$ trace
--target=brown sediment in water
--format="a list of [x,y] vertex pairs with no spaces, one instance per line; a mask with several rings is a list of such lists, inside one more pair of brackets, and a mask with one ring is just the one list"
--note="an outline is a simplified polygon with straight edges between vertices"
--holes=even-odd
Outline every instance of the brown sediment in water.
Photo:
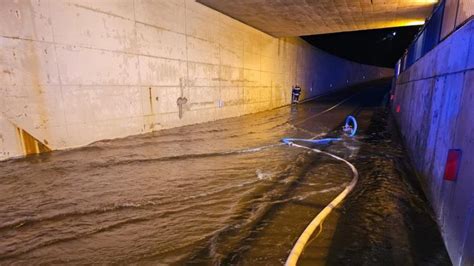
[[[364,160],[356,152],[366,146],[364,128],[369,128],[374,106],[378,106],[384,90],[368,90],[338,107],[296,127],[293,123],[322,112],[354,93],[350,92],[329,96],[297,106],[291,106],[257,114],[115,140],[101,141],[87,147],[66,151],[60,151],[3,162],[0,169],[0,214],[0,264],[42,263],[107,264],[113,263],[218,264],[283,264],[294,242],[310,220],[340,192],[351,178],[351,172],[341,164],[326,157],[277,144],[285,137],[308,138],[338,127],[348,113],[358,114],[362,130],[361,136],[332,145],[327,150],[350,160]],[[346,215],[340,215],[338,220],[327,220],[324,228],[334,228]],[[360,189],[369,189],[372,184],[361,184]],[[319,262],[324,261],[328,253],[322,252]],[[378,153],[387,152],[382,147]],[[319,238],[312,243],[321,243]]]

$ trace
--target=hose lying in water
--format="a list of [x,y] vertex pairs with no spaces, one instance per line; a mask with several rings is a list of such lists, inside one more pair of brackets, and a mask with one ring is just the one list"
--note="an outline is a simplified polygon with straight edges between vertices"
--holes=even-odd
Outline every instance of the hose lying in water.
[[[315,138],[307,139],[289,138],[285,138],[281,140],[283,143],[291,146],[294,141],[305,142],[315,144],[321,144],[323,145],[330,144],[333,142],[342,140],[342,138],[334,138],[314,139]],[[348,116],[345,121],[345,125],[343,126],[343,130],[345,134],[351,137],[355,136],[357,132],[358,126],[356,119],[352,116]]]
[[333,142],[342,140],[342,138],[333,138],[315,139],[301,139],[289,138],[285,138],[281,140],[284,143],[291,146],[294,145],[294,141],[305,142],[315,144],[320,144],[325,145],[330,144]]
[[[359,174],[355,166],[346,160],[338,156],[315,148],[311,148],[294,143],[294,141],[299,141],[317,144],[328,144],[336,141],[343,140],[340,138],[330,138],[317,140],[309,139],[311,140],[286,138],[282,140],[285,144],[296,147],[306,149],[329,156],[344,163],[349,166],[353,174],[353,179],[345,189],[335,198],[313,219],[300,236],[291,251],[286,261],[285,265],[290,266],[296,265],[297,262],[311,236],[317,228],[321,226],[324,220],[338,204],[340,204],[353,189],[357,183]],[[357,123],[354,117],[348,116],[346,120],[346,123],[343,129],[350,137],[354,136],[357,130]],[[350,123],[354,123],[351,127]]]

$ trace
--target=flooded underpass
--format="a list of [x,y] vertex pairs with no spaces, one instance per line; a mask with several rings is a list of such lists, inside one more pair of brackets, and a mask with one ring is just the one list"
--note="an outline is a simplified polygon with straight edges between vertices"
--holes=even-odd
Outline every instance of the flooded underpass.
[[352,172],[345,164],[324,155],[282,144],[281,139],[287,137],[307,139],[341,135],[341,127],[346,116],[353,115],[358,119],[360,130],[355,138],[344,137],[342,141],[318,147],[352,162],[359,170],[362,179],[343,205],[327,220],[317,238],[312,239],[301,259],[301,264],[419,264],[424,262],[437,265],[449,264],[449,260],[429,207],[406,161],[402,147],[382,106],[389,85],[377,83],[318,98],[304,103],[255,114],[115,140],[101,141],[80,149],[56,152],[1,162],[0,177],[0,264],[27,264],[33,261],[39,264],[104,264],[109,263],[168,264],[283,265],[296,240],[314,216],[345,188],[352,179]]

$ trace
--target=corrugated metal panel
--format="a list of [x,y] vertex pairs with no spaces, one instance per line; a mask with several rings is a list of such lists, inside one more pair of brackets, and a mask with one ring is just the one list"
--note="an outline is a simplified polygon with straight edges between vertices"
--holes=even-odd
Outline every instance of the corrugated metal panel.
[[456,27],[460,25],[474,15],[474,0],[460,0],[457,16],[456,23]]
[[[458,4],[459,0],[446,0],[445,4],[443,20],[443,24],[441,34],[441,39],[443,39],[450,33],[454,30],[456,22],[456,16],[458,8]],[[463,0],[466,1],[474,1],[474,0]]]

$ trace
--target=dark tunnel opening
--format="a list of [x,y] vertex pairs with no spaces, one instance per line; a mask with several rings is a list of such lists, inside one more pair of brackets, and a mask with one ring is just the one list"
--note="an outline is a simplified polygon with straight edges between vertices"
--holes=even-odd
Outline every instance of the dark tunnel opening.
[[330,53],[349,60],[364,64],[393,68],[398,60],[414,39],[422,26],[408,26],[406,27],[399,27],[369,30],[355,31],[315,35],[301,36],[304,40],[316,47]]

